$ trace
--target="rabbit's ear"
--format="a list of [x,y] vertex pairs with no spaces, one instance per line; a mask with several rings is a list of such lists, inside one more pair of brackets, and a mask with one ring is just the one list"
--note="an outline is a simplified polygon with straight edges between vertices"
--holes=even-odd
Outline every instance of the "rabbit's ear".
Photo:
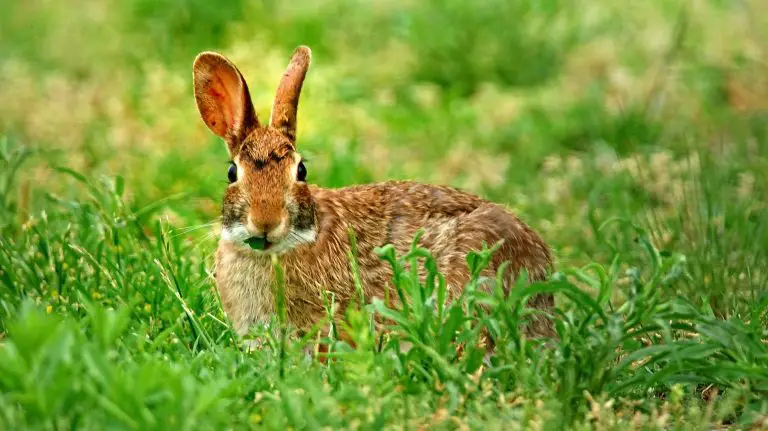
[[274,102],[270,120],[270,126],[278,130],[292,142],[295,142],[296,136],[296,127],[298,103],[303,82],[311,60],[311,50],[305,46],[300,46],[294,52],[290,63],[279,84]]
[[234,155],[239,147],[243,138],[253,129],[259,126],[246,83],[236,66],[220,54],[211,52],[203,52],[196,57],[193,67],[194,91],[198,110],[203,120],[210,130],[227,141],[230,153]]

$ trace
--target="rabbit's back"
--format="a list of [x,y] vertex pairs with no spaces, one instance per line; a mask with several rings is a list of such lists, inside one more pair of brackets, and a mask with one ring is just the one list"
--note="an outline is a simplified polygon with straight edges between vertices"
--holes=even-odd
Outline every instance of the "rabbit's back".
[[376,247],[392,244],[400,255],[407,252],[417,231],[423,229],[420,245],[430,250],[449,284],[460,287],[468,281],[468,270],[465,259],[468,251],[480,249],[484,241],[489,246],[503,240],[501,248],[496,253],[489,269],[495,271],[503,261],[509,261],[511,270],[516,274],[524,267],[528,270],[530,279],[541,280],[552,265],[549,249],[540,237],[522,221],[502,206],[452,187],[431,185],[407,181],[392,181],[383,183],[328,190],[318,188],[313,191],[318,207],[319,234],[315,252],[322,253],[324,240],[336,241],[346,250],[348,246],[347,229],[351,227],[358,242],[358,259],[365,259],[365,267],[375,268],[384,265],[373,252]]

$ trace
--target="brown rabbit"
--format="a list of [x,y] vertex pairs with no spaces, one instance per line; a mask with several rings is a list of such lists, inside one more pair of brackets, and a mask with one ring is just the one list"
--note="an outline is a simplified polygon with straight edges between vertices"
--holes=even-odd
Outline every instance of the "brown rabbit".
[[[504,261],[509,261],[506,289],[523,267],[534,281],[543,279],[552,266],[550,251],[540,237],[514,215],[501,206],[450,187],[396,181],[334,189],[324,189],[307,183],[307,171],[296,145],[297,108],[303,81],[310,63],[310,48],[298,47],[279,85],[268,125],[261,124],[254,110],[245,80],[235,65],[220,54],[209,52],[200,53],[193,64],[194,89],[197,106],[204,122],[214,133],[225,140],[232,160],[228,173],[229,183],[224,195],[221,236],[216,256],[216,280],[225,310],[239,334],[244,335],[252,324],[268,322],[275,309],[271,255],[277,254],[284,269],[286,310],[289,321],[301,330],[306,330],[325,316],[323,291],[331,292],[342,309],[356,293],[348,258],[350,247],[348,228],[352,229],[357,237],[359,272],[366,297],[384,297],[384,289],[391,289],[392,269],[374,254],[374,248],[392,243],[400,255],[407,251],[417,229],[425,229],[420,244],[432,252],[446,280],[451,296],[456,296],[470,278],[465,256],[471,250],[503,241],[487,271],[492,276]],[[552,325],[546,320],[538,320],[528,327],[528,334],[549,335]],[[544,310],[553,306],[552,295],[541,295],[531,300],[533,307]],[[248,244],[259,241],[261,250],[254,250]]]

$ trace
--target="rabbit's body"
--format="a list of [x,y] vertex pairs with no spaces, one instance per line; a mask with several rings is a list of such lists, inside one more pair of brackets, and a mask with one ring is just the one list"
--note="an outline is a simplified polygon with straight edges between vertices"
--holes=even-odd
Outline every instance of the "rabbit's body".
[[[549,249],[538,235],[503,207],[453,188],[398,181],[336,189],[324,189],[307,184],[306,168],[296,146],[296,118],[299,94],[310,59],[309,48],[301,47],[296,50],[278,89],[269,125],[262,125],[254,111],[245,80],[235,66],[220,54],[200,53],[194,64],[195,97],[200,115],[209,129],[226,141],[231,161],[227,175],[230,183],[224,195],[221,237],[216,259],[216,280],[226,312],[235,324],[238,333],[245,334],[252,324],[268,321],[275,312],[272,255],[278,255],[285,274],[286,309],[289,320],[300,329],[307,330],[325,315],[323,292],[331,293],[341,310],[356,293],[350,261],[350,227],[357,240],[357,259],[362,286],[367,297],[384,297],[385,289],[391,288],[392,268],[374,254],[375,247],[393,244],[399,254],[406,253],[418,229],[425,229],[419,244],[430,250],[446,280],[450,297],[456,297],[470,277],[465,257],[469,251],[503,241],[485,274],[493,276],[506,260],[505,289],[524,267],[533,281],[543,279],[552,265]],[[543,295],[533,299],[533,306],[542,310],[552,306],[552,295]],[[537,320],[529,329],[530,333],[547,334],[550,327],[546,320]]]
[[[526,268],[532,280],[541,280],[551,266],[550,253],[540,237],[516,217],[500,206],[452,188],[401,181],[336,189],[310,188],[316,208],[316,239],[279,256],[284,269],[287,318],[297,327],[306,330],[325,315],[322,292],[332,293],[337,303],[343,307],[356,293],[348,256],[350,249],[348,229],[352,229],[357,240],[357,259],[360,279],[367,297],[384,297],[384,289],[391,289],[392,268],[374,254],[374,248],[393,243],[399,256],[408,251],[417,229],[425,229],[420,244],[431,251],[446,282],[450,296],[457,295],[470,278],[465,257],[469,251],[480,249],[484,240],[489,246],[503,240],[503,245],[495,255],[486,275],[495,274],[502,262],[509,261],[512,274],[517,275],[521,268]],[[217,253],[216,281],[222,296],[224,307],[240,333],[245,333],[251,324],[267,322],[274,312],[273,273],[270,256],[222,240]],[[551,306],[551,297],[539,297],[538,306]],[[541,333],[544,328],[531,327],[532,332]],[[389,298],[396,300],[397,294],[391,290]]]

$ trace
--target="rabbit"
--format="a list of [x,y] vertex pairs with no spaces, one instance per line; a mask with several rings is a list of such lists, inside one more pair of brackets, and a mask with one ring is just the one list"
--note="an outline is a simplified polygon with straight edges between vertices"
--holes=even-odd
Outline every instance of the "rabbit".
[[[373,253],[376,247],[392,244],[399,255],[409,249],[417,230],[423,229],[420,245],[430,250],[446,280],[450,298],[455,298],[471,277],[465,258],[469,251],[503,241],[484,275],[494,276],[503,262],[509,262],[504,289],[509,289],[522,269],[527,270],[529,280],[544,280],[553,267],[550,249],[538,234],[504,207],[449,186],[424,184],[408,181],[394,181],[329,189],[310,184],[306,166],[297,148],[297,111],[300,92],[310,63],[311,51],[307,46],[298,46],[278,86],[269,122],[262,125],[253,107],[246,81],[236,66],[221,54],[208,51],[198,54],[193,65],[194,94],[200,116],[210,130],[225,141],[231,162],[227,174],[229,183],[223,197],[220,238],[216,252],[214,277],[225,312],[240,336],[245,336],[253,324],[267,324],[276,310],[272,257],[278,256],[284,275],[285,310],[288,321],[300,331],[306,331],[327,315],[322,293],[331,292],[341,311],[357,294],[348,257],[350,247],[349,228],[355,233],[360,280],[366,297],[384,298],[386,289],[392,288],[392,268]],[[553,332],[549,319],[536,319],[525,329],[528,334],[545,336]],[[548,310],[555,304],[551,294],[540,294],[528,302],[535,309]],[[391,289],[389,298],[398,298]]]

